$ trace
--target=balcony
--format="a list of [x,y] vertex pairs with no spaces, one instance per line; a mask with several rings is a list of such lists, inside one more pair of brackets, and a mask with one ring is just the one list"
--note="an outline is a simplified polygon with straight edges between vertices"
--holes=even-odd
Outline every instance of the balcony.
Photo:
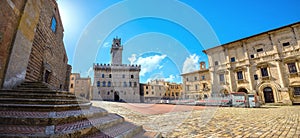
[[292,72],[294,73],[289,73],[289,78],[293,78],[298,77],[300,76],[300,72]]
[[246,83],[247,82],[246,79],[240,79],[236,81],[239,83]]
[[262,80],[270,80],[270,76],[262,76]]

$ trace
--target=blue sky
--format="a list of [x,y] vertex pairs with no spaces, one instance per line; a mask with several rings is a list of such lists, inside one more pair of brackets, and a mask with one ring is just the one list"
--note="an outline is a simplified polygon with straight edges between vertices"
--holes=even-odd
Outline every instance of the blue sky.
[[253,0],[249,1],[235,0],[226,1],[206,0],[184,0],[180,1],[166,0],[129,0],[125,1],[111,0],[58,0],[59,9],[64,27],[64,41],[70,63],[73,67],[73,72],[80,72],[83,77],[92,76],[92,63],[110,63],[110,48],[113,38],[117,36],[122,38],[122,43],[124,47],[123,56],[123,64],[141,64],[142,68],[140,82],[145,82],[150,79],[163,79],[174,82],[181,82],[180,74],[198,69],[200,61],[206,61],[207,57],[202,52],[202,50],[218,45],[226,43],[276,28],[300,21],[300,0]]

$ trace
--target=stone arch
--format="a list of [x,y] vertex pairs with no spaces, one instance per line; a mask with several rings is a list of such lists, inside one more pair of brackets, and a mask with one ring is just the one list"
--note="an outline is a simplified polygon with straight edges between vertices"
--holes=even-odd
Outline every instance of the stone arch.
[[263,82],[265,83],[260,83],[257,87],[258,95],[263,103],[265,103],[265,97],[266,99],[264,91],[266,91],[265,87],[266,88],[268,88],[268,87],[272,89],[272,93],[274,97],[274,101],[275,103],[279,101],[280,101],[281,97],[280,98],[279,92],[281,88],[282,87],[278,84],[271,82]]
[[222,95],[226,95],[225,96],[230,94],[231,93],[227,90],[229,89],[223,88],[224,89],[220,90],[220,94]]
[[249,93],[249,90],[247,88],[243,87],[239,87],[236,92],[242,92]]

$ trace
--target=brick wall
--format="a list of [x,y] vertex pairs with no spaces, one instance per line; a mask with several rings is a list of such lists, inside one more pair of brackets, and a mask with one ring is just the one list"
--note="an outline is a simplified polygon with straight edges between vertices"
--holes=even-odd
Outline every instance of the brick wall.
[[[43,0],[41,13],[39,19],[34,38],[28,65],[26,72],[26,81],[44,81],[49,83],[53,88],[58,89],[64,89],[66,79],[67,67],[67,58],[63,42],[63,28],[60,17],[57,5],[55,1],[51,0]],[[54,31],[51,30],[51,25],[53,17],[56,19],[56,30]],[[47,78],[46,71],[51,72]]]

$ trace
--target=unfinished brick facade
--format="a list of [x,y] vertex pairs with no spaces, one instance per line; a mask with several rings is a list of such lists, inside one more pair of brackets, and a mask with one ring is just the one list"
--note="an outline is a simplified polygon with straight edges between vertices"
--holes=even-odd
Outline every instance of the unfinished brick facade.
[[[23,1],[11,0],[5,0],[0,4],[1,10],[1,16],[4,15],[4,19],[8,19],[1,22],[1,35],[4,36],[1,40],[1,56],[0,81],[2,88],[9,89],[14,87],[25,81],[41,81],[47,83],[52,89],[64,89],[66,85],[67,69],[67,61],[68,61],[63,41],[63,28],[57,4],[55,0],[42,0],[38,1],[32,0]],[[8,29],[10,31],[6,31],[4,28]],[[2,10],[3,6],[4,10]]]

